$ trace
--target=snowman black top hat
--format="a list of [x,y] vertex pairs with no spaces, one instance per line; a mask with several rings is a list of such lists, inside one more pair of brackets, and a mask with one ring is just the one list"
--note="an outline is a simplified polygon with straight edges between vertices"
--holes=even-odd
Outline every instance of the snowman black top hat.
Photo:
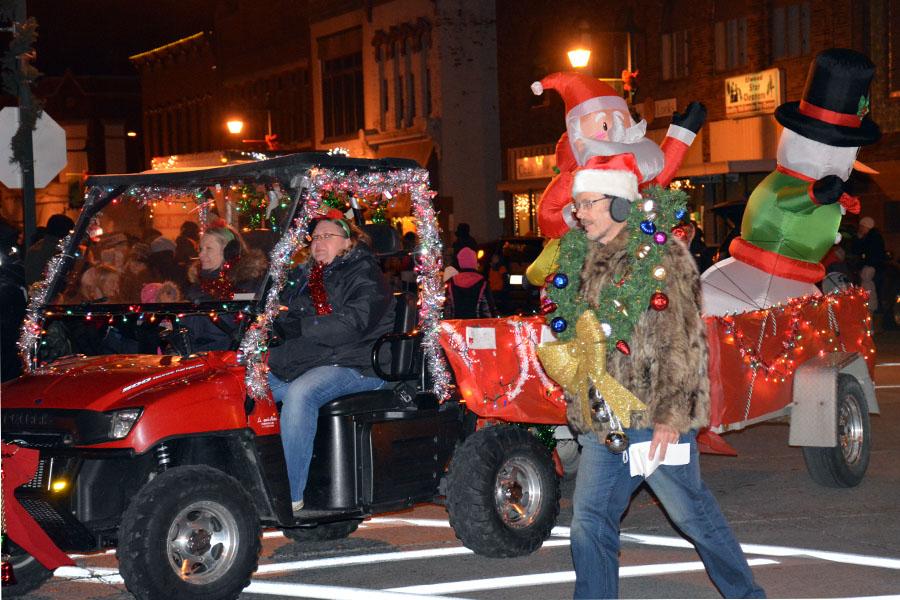
[[810,67],[802,100],[784,103],[775,110],[775,118],[783,126],[811,139],[832,146],[847,147],[868,145],[877,142],[881,134],[879,128],[869,116],[869,89],[876,67],[865,55],[849,49],[832,48],[819,53]]

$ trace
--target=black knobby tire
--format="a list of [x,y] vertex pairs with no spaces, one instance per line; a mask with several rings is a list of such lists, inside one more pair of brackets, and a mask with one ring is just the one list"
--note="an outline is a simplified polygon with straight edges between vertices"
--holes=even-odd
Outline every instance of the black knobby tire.
[[175,599],[194,599],[219,600],[236,598],[249,583],[251,574],[256,570],[261,549],[261,530],[258,516],[251,498],[236,479],[211,467],[201,466],[184,466],[170,469],[158,475],[140,490],[123,515],[117,552],[120,571],[128,590],[140,600]]
[[285,537],[295,542],[304,543],[302,542],[332,541],[346,538],[358,529],[360,521],[355,519],[353,520],[342,521],[327,523],[322,523],[312,527],[286,528],[282,530]]
[[45,567],[35,558],[16,545],[10,540],[6,540],[9,547],[9,561],[12,567],[16,583],[2,585],[2,596],[15,597],[22,596],[38,588],[52,577],[53,572]]
[[867,402],[860,384],[851,376],[841,374],[838,378],[837,401],[837,424],[838,444],[834,447],[803,447],[803,454],[809,474],[816,483],[828,487],[842,488],[856,486],[861,482],[866,472],[870,457],[871,431]]
[[549,451],[537,438],[526,430],[515,426],[496,426],[482,429],[469,436],[454,452],[447,474],[446,503],[450,523],[461,542],[477,554],[490,557],[511,557],[527,555],[538,549],[549,536],[559,514],[559,480]]

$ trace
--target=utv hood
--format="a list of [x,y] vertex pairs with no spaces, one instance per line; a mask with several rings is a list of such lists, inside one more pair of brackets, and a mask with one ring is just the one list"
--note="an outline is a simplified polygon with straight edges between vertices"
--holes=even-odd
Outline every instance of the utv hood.
[[214,370],[205,356],[182,357],[166,355],[126,355],[84,356],[79,355],[58,360],[43,368],[3,385],[2,392],[3,408],[75,409],[101,411],[113,410],[123,406],[122,401],[174,380],[193,379]]

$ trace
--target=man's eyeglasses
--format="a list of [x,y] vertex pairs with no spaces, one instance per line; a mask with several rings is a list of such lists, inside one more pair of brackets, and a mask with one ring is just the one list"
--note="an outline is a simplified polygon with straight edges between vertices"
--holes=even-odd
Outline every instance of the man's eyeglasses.
[[329,239],[334,237],[346,239],[348,237],[341,234],[326,233],[324,234],[318,234],[310,236],[309,239],[311,242],[320,241],[326,241]]
[[593,207],[595,203],[608,199],[605,197],[604,197],[578,202],[573,203],[573,209],[576,213],[585,211],[589,210]]

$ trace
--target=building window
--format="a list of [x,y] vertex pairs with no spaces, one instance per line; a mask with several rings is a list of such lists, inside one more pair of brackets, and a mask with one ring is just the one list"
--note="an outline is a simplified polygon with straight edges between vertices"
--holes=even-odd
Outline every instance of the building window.
[[400,75],[395,78],[395,128],[399,129],[403,127],[404,104],[404,90],[403,79]]
[[409,101],[409,107],[408,116],[406,120],[407,126],[411,126],[413,120],[416,116],[415,89],[415,80],[414,76],[411,72],[407,74],[407,90]]
[[662,48],[661,55],[663,80],[669,80],[689,76],[689,37],[687,29],[670,33],[666,33],[662,35]]
[[774,6],[772,14],[772,24],[771,28],[773,60],[795,57],[810,54],[810,10],[808,2]]
[[746,66],[748,62],[747,51],[747,21],[745,17],[716,22],[715,29],[716,69],[722,71]]
[[427,116],[431,116],[432,112],[431,74],[430,69],[425,69],[425,76],[424,101],[423,113]]
[[322,92],[324,135],[325,139],[353,135],[364,126],[364,111],[361,28],[354,28],[318,39],[319,55],[322,66]]

